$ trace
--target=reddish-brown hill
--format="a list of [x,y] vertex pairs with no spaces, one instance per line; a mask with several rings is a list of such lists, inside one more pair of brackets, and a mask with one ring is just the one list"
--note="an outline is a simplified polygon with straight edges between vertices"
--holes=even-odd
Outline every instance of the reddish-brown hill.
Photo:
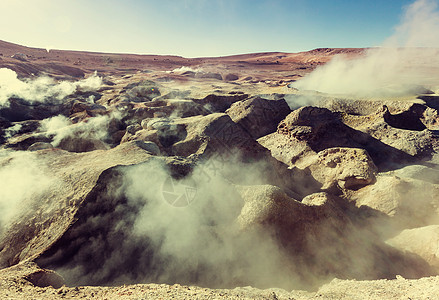
[[196,68],[201,66],[206,67],[220,66],[233,72],[248,69],[264,71],[289,72],[296,70],[300,73],[307,73],[318,65],[328,62],[334,55],[345,54],[352,56],[362,55],[364,48],[326,48],[297,53],[270,52],[264,53],[257,53],[218,57],[194,58],[186,58],[178,56],[160,55],[145,55],[104,53],[79,51],[51,50],[27,47],[3,41],[0,41],[0,68],[9,68],[15,71],[21,76],[29,76],[41,74],[46,74],[56,77],[82,77],[86,74],[96,71],[106,74],[124,74],[142,71],[166,71],[185,66]]

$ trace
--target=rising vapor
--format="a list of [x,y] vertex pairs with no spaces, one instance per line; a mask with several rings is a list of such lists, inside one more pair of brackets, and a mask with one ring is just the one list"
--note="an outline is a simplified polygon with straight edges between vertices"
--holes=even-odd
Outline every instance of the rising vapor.
[[9,107],[9,99],[14,97],[22,99],[31,104],[48,102],[51,103],[59,103],[66,97],[73,94],[78,90],[85,91],[94,91],[102,85],[102,78],[94,74],[94,75],[82,80],[74,82],[65,81],[57,82],[53,79],[47,76],[42,76],[32,79],[19,79],[15,71],[5,68],[0,68],[0,107]]
[[439,49],[435,48],[439,46],[439,39],[436,34],[439,30],[439,13],[436,0],[418,0],[406,8],[400,24],[396,27],[394,35],[387,39],[380,48],[369,48],[362,57],[351,59],[341,56],[335,57],[331,62],[317,69],[309,75],[295,84],[298,89],[305,90],[315,90],[320,92],[338,94],[348,94],[360,96],[398,96],[422,92],[421,85],[433,90],[437,89],[439,61]]

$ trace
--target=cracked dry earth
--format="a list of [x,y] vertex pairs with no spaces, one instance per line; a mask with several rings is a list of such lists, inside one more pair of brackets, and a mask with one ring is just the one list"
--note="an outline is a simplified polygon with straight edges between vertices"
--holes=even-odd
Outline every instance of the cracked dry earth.
[[[297,90],[290,84],[340,52],[361,56],[361,50],[321,49],[299,54],[265,54],[201,60],[170,57],[163,58],[119,56],[105,59],[104,55],[82,53],[82,63],[63,66],[63,57],[73,61],[74,53],[57,51],[56,70],[38,50],[21,48],[19,52],[28,53],[27,60],[18,62],[5,56],[0,71],[23,88],[0,98],[0,178],[3,184],[0,190],[0,299],[411,299],[437,299],[439,263],[437,251],[439,240],[439,115],[439,97],[434,90],[418,89],[416,93],[390,98],[359,98]],[[54,80],[38,81],[31,74],[51,75]],[[5,53],[20,46],[0,43]],[[121,65],[113,66],[111,60],[117,58]]]

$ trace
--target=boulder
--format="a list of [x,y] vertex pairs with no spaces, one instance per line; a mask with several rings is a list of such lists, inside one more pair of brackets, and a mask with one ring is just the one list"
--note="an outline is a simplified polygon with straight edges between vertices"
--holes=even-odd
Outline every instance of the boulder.
[[158,130],[143,129],[142,130],[136,131],[134,135],[127,132],[125,132],[120,142],[120,143],[124,143],[132,141],[140,140],[141,141],[150,141],[155,143],[160,149],[164,153],[166,153],[165,149],[161,144],[158,138]]
[[206,115],[210,114],[210,111],[206,109],[203,105],[198,104],[191,100],[171,99],[167,101],[167,106],[170,110],[170,112],[167,116],[174,118],[184,118],[199,115]]
[[[415,158],[422,159],[430,156],[438,144],[432,131],[428,130],[423,122],[424,118],[422,113],[427,109],[425,106],[414,104],[408,110],[395,114],[391,114],[387,106],[384,106],[375,113],[365,116],[343,115],[343,122],[352,128],[367,134],[387,145],[393,148],[401,151]],[[431,120],[425,123],[433,122]]]
[[129,134],[133,135],[138,131],[142,129],[141,125],[140,125],[136,123],[137,124],[133,124],[128,126],[127,125],[126,132]]
[[[380,170],[384,170],[392,168],[397,164],[412,162],[416,159],[420,159],[432,151],[432,143],[434,139],[431,133],[427,131],[409,131],[390,127],[384,120],[382,113],[362,117],[332,112],[325,108],[309,107],[302,107],[289,114],[284,120],[279,123],[277,134],[286,135],[290,140],[290,144],[297,144],[303,141],[313,152],[318,152],[328,148],[335,148],[339,147],[352,148],[360,148],[366,150]],[[290,157],[291,162],[298,158]]]
[[26,133],[20,135],[14,136],[8,139],[4,145],[6,148],[10,148],[16,150],[28,150],[30,146],[36,143],[51,143],[52,141],[53,140],[44,133]]
[[213,72],[196,72],[195,76],[196,78],[209,79],[223,80],[223,78],[221,74]]
[[299,95],[298,96],[313,98],[315,103],[318,103],[318,106],[326,108],[334,112],[342,112],[347,114],[364,116],[376,113],[379,110],[385,105],[391,114],[398,114],[408,110],[415,104],[423,104],[424,102],[419,99],[406,99],[402,100],[394,99],[360,99],[338,98],[332,97],[328,95],[322,95],[315,94],[307,96]]
[[51,104],[49,100],[48,103],[34,103],[32,104],[22,99],[16,98],[9,98],[9,107],[0,107],[0,117],[1,117],[11,122],[16,122],[30,120],[40,120],[54,116],[61,115],[68,116],[70,113],[72,102],[70,101],[52,103]]
[[300,164],[302,166],[307,165],[306,168],[309,168],[313,177],[318,181],[322,183],[322,189],[330,189],[337,186],[343,189],[357,189],[366,185],[373,184],[376,180],[375,176],[376,176],[378,170],[367,152],[363,149],[347,148],[329,148],[319,152],[316,155],[305,158],[301,161],[296,163],[296,165]]
[[26,150],[31,151],[35,151],[49,149],[53,148],[53,145],[49,143],[39,142],[37,142],[33,144]]
[[78,86],[73,94],[67,96],[67,99],[85,103],[94,104],[98,103],[99,101],[103,96],[104,95],[100,92],[88,90],[90,89],[89,87],[85,87],[85,91],[81,86]]
[[230,116],[233,121],[241,126],[251,134],[256,139],[276,131],[278,123],[284,119],[291,111],[288,105],[284,99],[276,100],[268,100],[258,97],[253,97],[246,100],[239,101],[232,104],[232,106],[225,112]]
[[186,71],[184,72],[180,75],[188,77],[193,78],[196,76],[196,72],[192,71]]
[[410,277],[434,273],[422,259],[405,255],[401,252],[388,246],[375,235],[367,230],[362,230],[355,227],[352,218],[356,213],[348,203],[337,197],[326,193],[320,193],[309,195],[299,202],[286,196],[278,187],[266,186],[252,186],[236,187],[244,200],[244,205],[238,218],[238,223],[243,231],[262,230],[271,232],[290,255],[289,261],[284,263],[290,264],[298,271],[302,278],[309,281],[322,280],[335,276],[345,278],[391,278],[398,274]]
[[158,146],[153,142],[149,141],[143,141],[137,140],[133,142],[135,143],[135,145],[149,152],[153,155],[157,155],[156,156],[160,155],[160,150]]
[[419,180],[407,178],[401,178],[384,174],[377,175],[377,180],[375,184],[367,186],[351,194],[350,199],[355,202],[357,207],[366,206],[383,213],[391,217],[391,226],[397,229],[403,229],[428,225],[435,224],[439,221],[439,185]]
[[28,60],[28,56],[26,54],[20,53],[16,53],[10,57],[20,61],[25,62],[29,61]]
[[79,101],[74,101],[71,110],[70,114],[73,114],[85,111],[89,115],[93,117],[99,115],[103,115],[107,113],[107,111],[105,107],[104,106],[92,103],[83,102]]
[[439,225],[431,225],[427,226],[418,228],[404,230],[394,237],[386,241],[390,245],[400,250],[412,253],[422,258],[435,270],[439,273],[439,251],[438,247],[439,239]]
[[103,141],[99,139],[91,137],[71,136],[66,136],[60,140],[56,147],[70,152],[76,152],[78,153],[83,152],[87,152],[97,150],[105,150],[110,147]]
[[[257,139],[259,143],[270,151],[272,156],[281,162],[290,167],[296,167],[296,162],[303,158],[310,156],[315,156],[318,152],[313,151],[309,145],[304,141],[293,139],[286,135],[280,134],[276,132]],[[298,166],[303,169],[307,166]]]
[[224,95],[211,94],[201,99],[193,99],[194,102],[204,106],[207,109],[212,112],[221,112],[223,113],[235,102],[248,98],[248,94],[244,94]]
[[140,102],[151,101],[152,99],[161,95],[161,93],[156,83],[148,80],[143,81],[131,83],[127,85],[123,88],[121,92],[121,96],[131,102]]
[[235,81],[239,79],[239,76],[235,74],[227,74],[224,78],[225,81]]
[[33,262],[24,262],[17,265],[1,270],[0,271],[0,277],[3,283],[5,281],[22,282],[29,283],[35,287],[43,288],[47,287],[51,287],[55,289],[59,289],[61,287],[65,284],[64,278],[55,272],[51,270],[43,269]]
[[189,95],[191,94],[191,90],[173,90],[163,95],[156,98],[155,97],[155,101],[159,100],[176,99],[188,99]]
[[265,152],[265,149],[256,142],[250,134],[232,120],[227,114],[219,113],[214,113],[207,116],[181,119],[175,121],[176,124],[185,124],[187,134],[185,138],[177,143],[173,143],[173,153],[176,155],[187,156],[191,154],[203,152],[217,153],[221,153],[227,156],[231,154],[236,150],[241,151],[245,156],[252,157],[257,157],[258,153]]

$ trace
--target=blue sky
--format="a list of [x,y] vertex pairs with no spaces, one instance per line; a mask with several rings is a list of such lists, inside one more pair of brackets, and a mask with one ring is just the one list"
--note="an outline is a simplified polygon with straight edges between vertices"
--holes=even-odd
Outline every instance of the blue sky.
[[392,34],[403,13],[403,8],[414,1],[372,0],[334,0],[330,1],[316,0],[124,0],[0,0],[0,39],[29,46],[45,48],[150,54],[172,54],[190,57],[212,56],[271,51],[296,52],[322,47],[363,47],[379,45]]

